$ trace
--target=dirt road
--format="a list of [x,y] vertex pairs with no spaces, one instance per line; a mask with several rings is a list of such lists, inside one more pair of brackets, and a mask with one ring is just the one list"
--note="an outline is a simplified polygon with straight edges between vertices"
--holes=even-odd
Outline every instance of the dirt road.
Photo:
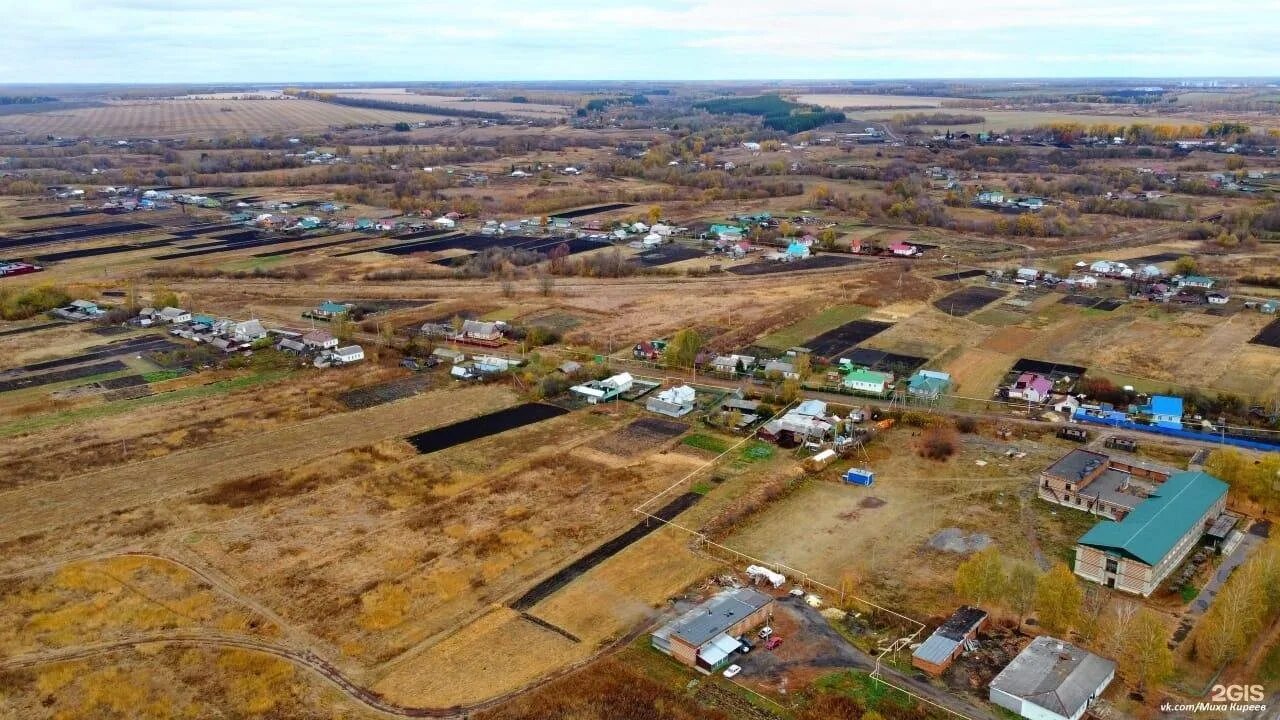
[[516,398],[508,389],[491,386],[432,391],[406,399],[361,410],[332,415],[183,452],[80,475],[0,494],[0,507],[5,508],[5,521],[0,526],[0,541],[74,524],[106,513],[161,501],[190,491],[320,458],[345,450],[444,425],[515,404]]

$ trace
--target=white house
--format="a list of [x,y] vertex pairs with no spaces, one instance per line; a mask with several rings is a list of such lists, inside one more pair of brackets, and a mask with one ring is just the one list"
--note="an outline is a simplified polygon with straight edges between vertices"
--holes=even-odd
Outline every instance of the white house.
[[456,221],[447,217],[440,217],[433,220],[433,225],[439,229],[454,229],[456,226]]
[[335,349],[332,353],[333,361],[339,364],[347,364],[357,362],[363,360],[365,356],[364,352],[361,346],[357,345],[352,345]]
[[170,306],[162,309],[158,315],[160,319],[169,323],[174,324],[188,322],[191,320],[191,313],[182,309]]
[[1116,666],[1114,662],[1052,637],[1042,636],[1035,639],[990,682],[989,698],[992,703],[1031,720],[1079,720],[1113,680]]
[[664,240],[662,236],[656,233],[650,233],[643,238],[642,245],[645,247],[655,247],[662,244]]
[[235,340],[239,342],[251,342],[261,338],[266,337],[267,333],[259,320],[255,319],[235,323],[232,327],[231,333]]
[[599,381],[594,381],[571,387],[570,392],[591,404],[595,404],[612,400],[632,387],[634,380],[630,374],[624,372]]
[[1213,292],[1206,295],[1206,298],[1209,304],[1220,305],[1224,305],[1228,304],[1230,300],[1230,296],[1226,294]]

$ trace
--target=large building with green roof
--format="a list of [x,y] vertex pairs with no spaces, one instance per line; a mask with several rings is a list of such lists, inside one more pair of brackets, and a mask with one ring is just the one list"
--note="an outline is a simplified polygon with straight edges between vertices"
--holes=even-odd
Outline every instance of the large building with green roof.
[[1102,521],[1082,536],[1076,546],[1075,571],[1077,575],[1105,586],[1148,597],[1185,558],[1201,539],[1206,529],[1225,509],[1228,486],[1222,481],[1201,471],[1187,471],[1174,474],[1120,521]]

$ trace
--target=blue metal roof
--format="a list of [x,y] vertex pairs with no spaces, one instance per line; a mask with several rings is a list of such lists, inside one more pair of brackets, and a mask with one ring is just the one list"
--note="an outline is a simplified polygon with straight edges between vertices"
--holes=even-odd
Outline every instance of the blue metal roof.
[[1183,414],[1183,401],[1181,397],[1156,395],[1151,398],[1150,406],[1152,415],[1169,415],[1181,418]]

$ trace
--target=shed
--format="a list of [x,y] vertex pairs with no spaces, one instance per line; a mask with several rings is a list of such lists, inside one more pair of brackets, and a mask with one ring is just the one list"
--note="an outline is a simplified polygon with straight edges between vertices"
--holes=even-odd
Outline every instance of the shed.
[[912,665],[935,676],[941,675],[963,652],[965,644],[975,639],[978,633],[988,622],[988,614],[979,608],[965,605],[959,608],[940,626],[913,652]]

